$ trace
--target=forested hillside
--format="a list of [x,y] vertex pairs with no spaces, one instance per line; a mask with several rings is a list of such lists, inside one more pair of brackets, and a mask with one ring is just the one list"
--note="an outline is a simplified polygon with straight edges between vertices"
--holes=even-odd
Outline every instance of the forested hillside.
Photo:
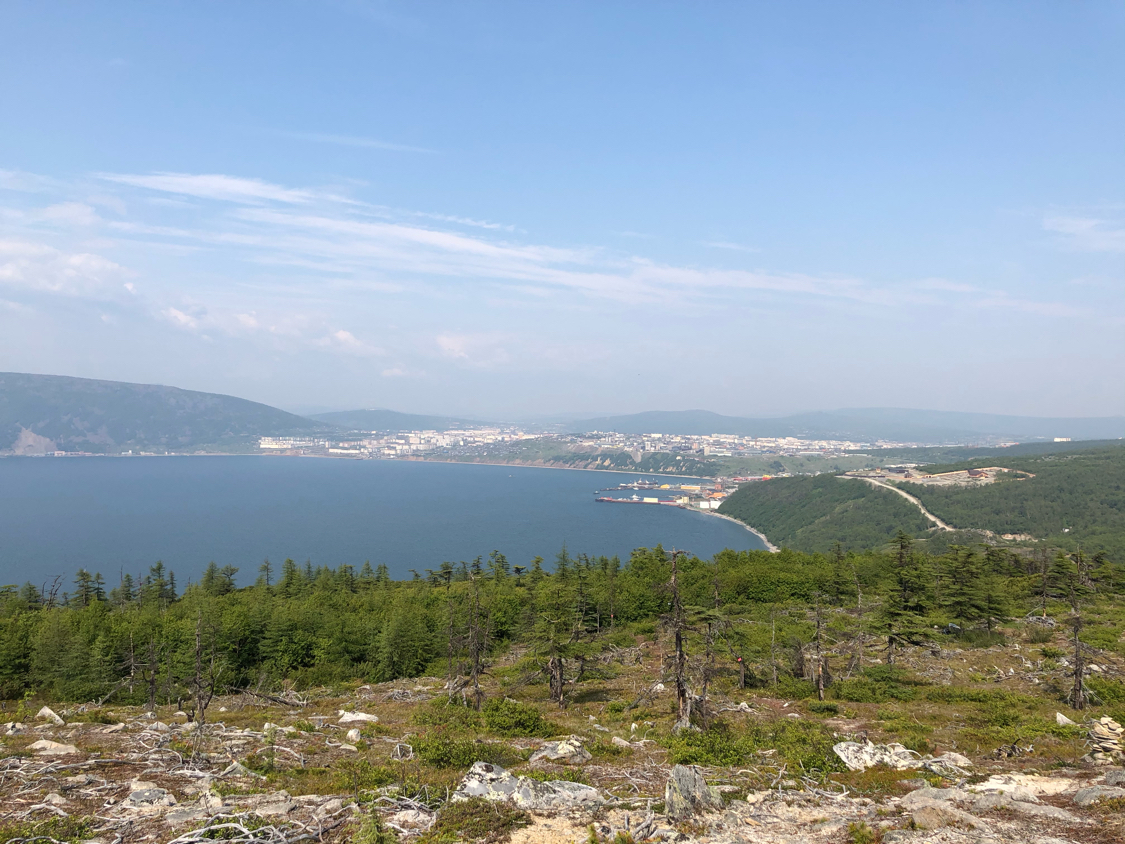
[[926,466],[928,472],[936,473],[996,465],[1033,474],[1033,478],[1011,479],[977,487],[939,487],[906,483],[899,484],[917,498],[934,514],[957,528],[989,530],[1001,534],[1026,534],[1064,548],[1082,548],[1089,553],[1108,552],[1117,561],[1125,560],[1125,445],[1116,444],[1101,449],[1073,451],[1031,456],[1004,455],[944,466]]
[[[994,549],[987,554],[960,548],[938,558],[915,552],[908,537],[899,535],[891,552],[830,555],[724,551],[710,561],[680,556],[675,594],[670,591],[671,557],[660,548],[637,550],[623,566],[617,559],[559,556],[548,572],[537,557],[529,566],[512,567],[502,554],[442,568],[410,581],[390,581],[385,568],[314,568],[287,561],[275,568],[265,563],[255,586],[239,589],[233,584],[237,569],[212,566],[201,580],[178,595],[174,576],[158,563],[139,581],[127,577],[107,592],[100,575],[80,571],[66,591],[8,587],[0,590],[0,700],[33,691],[64,700],[89,700],[112,694],[120,701],[186,697],[201,648],[223,690],[290,682],[301,688],[358,679],[373,681],[448,673],[453,660],[459,676],[474,662],[518,644],[538,670],[549,661],[570,677],[604,648],[633,642],[633,634],[651,635],[676,600],[685,607],[693,643],[709,624],[723,617],[724,654],[744,657],[760,677],[774,671],[775,642],[809,643],[812,632],[808,612],[818,605],[853,608],[835,619],[833,635],[839,642],[861,632],[907,642],[931,637],[935,627],[953,621],[965,628],[991,628],[994,619],[1022,615],[1047,600],[1113,595],[1121,590],[1121,568],[1099,559],[1060,556],[1048,561]],[[1119,650],[1124,618],[1112,617],[1084,633],[1092,645]],[[848,490],[856,486],[829,479]]]
[[234,397],[186,390],[158,385],[135,384],[58,376],[0,373],[0,452],[33,454],[53,450],[114,453],[129,449],[179,450],[202,446],[225,447],[239,442],[251,444],[257,436],[312,432],[329,426],[258,403]]
[[838,543],[846,550],[878,547],[891,541],[899,530],[920,534],[931,526],[914,506],[893,492],[878,490],[860,482],[840,480],[835,475],[825,474],[811,477],[779,478],[746,484],[729,497],[720,507],[719,512],[740,520],[760,531],[774,544],[808,552],[827,552]]

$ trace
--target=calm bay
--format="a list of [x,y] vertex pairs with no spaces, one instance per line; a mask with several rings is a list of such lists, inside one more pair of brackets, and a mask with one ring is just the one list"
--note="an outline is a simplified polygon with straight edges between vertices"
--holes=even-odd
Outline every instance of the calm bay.
[[516,566],[538,555],[551,562],[564,544],[572,554],[619,556],[624,562],[633,548],[661,544],[708,557],[723,549],[762,549],[765,543],[739,525],[714,516],[664,506],[597,503],[593,491],[637,480],[637,475],[477,464],[249,456],[198,457],[68,458],[12,458],[0,460],[0,584],[43,583],[61,574],[65,590],[78,567],[101,572],[110,586],[125,572],[141,574],[158,559],[175,572],[180,583],[196,579],[210,561],[240,568],[239,583],[251,583],[265,557],[276,565],[286,558],[331,566],[385,563],[396,578],[499,550]]

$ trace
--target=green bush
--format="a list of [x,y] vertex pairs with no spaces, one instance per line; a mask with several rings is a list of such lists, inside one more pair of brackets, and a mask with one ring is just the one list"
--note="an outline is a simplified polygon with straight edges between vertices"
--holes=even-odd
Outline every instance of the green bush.
[[927,685],[913,678],[904,670],[895,666],[881,665],[865,668],[862,676],[854,679],[838,681],[831,686],[831,695],[840,700],[863,703],[881,703],[894,700],[906,702],[916,700],[919,694],[918,686]]
[[446,803],[438,813],[434,825],[418,839],[417,844],[454,844],[458,842],[473,841],[490,843],[508,841],[513,830],[529,825],[531,819],[526,813],[507,801],[491,802],[478,797],[463,801]]
[[759,751],[776,751],[776,759],[783,761],[796,769],[827,771],[844,771],[843,763],[831,750],[837,740],[823,723],[784,718],[774,720],[749,722],[743,731],[736,732],[721,722],[702,732],[687,732],[666,738],[665,743],[670,752],[669,756],[672,763],[723,766],[742,766],[760,759],[757,755]]
[[482,714],[485,725],[490,731],[505,737],[546,737],[554,732],[553,725],[545,719],[535,707],[506,698],[488,700],[482,708]]
[[1125,704],[1125,682],[1118,681],[1097,677],[1089,677],[1086,682],[1089,689],[1094,692],[1101,704],[1109,706],[1120,704]]
[[830,715],[835,716],[839,714],[839,708],[838,704],[829,702],[813,701],[807,705],[808,711],[815,714]]
[[470,768],[477,760],[506,767],[520,760],[520,756],[509,746],[495,742],[482,742],[464,738],[458,738],[442,733],[437,733],[414,738],[412,744],[414,751],[423,761],[432,766],[440,768]]
[[385,766],[373,766],[367,759],[345,759],[333,768],[332,778],[334,786],[343,791],[354,793],[361,791],[375,789],[396,782],[398,778],[396,772]]
[[413,723],[420,726],[439,726],[449,729],[467,730],[479,728],[481,724],[480,714],[470,707],[458,701],[452,701],[446,698],[435,698],[426,705],[418,708],[412,718]]

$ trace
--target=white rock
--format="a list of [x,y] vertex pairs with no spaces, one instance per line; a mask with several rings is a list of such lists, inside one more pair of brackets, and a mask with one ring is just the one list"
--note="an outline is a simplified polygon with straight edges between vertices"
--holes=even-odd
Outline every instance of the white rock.
[[546,743],[543,748],[532,755],[529,761],[533,763],[544,760],[557,763],[579,765],[584,764],[592,759],[591,755],[585,748],[579,738],[572,736],[561,741]]
[[341,725],[352,723],[363,723],[368,722],[373,723],[379,720],[377,716],[357,711],[351,712],[344,710],[339,710],[339,716],[336,722]]
[[126,725],[122,722],[120,722],[106,727],[100,732],[110,734],[118,732],[124,730]]
[[461,801],[476,797],[494,801],[509,800],[525,810],[534,811],[557,810],[581,806],[591,807],[600,805],[605,801],[598,790],[590,786],[564,781],[542,782],[525,777],[517,777],[499,766],[477,761],[472,767],[451,797],[452,801]]
[[391,815],[389,819],[392,824],[408,829],[419,829],[428,827],[431,820],[431,815],[418,810],[404,810]]
[[352,728],[346,733],[345,740],[351,744],[355,744],[361,740],[361,731],[357,728]]
[[611,740],[612,744],[619,747],[632,749],[633,746],[630,742],[614,735]]
[[1062,726],[1076,726],[1076,723],[1060,712],[1056,712],[1056,721],[1057,725]]
[[919,755],[899,744],[876,745],[870,742],[863,744],[852,742],[842,742],[834,745],[833,750],[845,763],[849,770],[862,771],[880,764],[898,770],[905,770],[919,767],[920,763]]
[[339,747],[343,750],[354,752],[358,752],[358,748],[354,745],[346,743],[341,743]]
[[29,745],[29,749],[34,750],[43,755],[70,755],[79,753],[78,748],[73,745],[65,744],[43,739],[35,742]]
[[26,725],[19,722],[9,722],[3,725],[3,734],[7,736],[13,736],[21,734],[27,730]]
[[64,721],[60,716],[47,706],[43,706],[37,714],[37,718],[41,720],[46,720],[51,722],[60,727],[66,723]]

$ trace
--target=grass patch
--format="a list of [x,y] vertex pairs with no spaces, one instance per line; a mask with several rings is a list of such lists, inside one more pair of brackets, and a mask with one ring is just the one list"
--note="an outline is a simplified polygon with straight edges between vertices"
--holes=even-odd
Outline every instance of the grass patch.
[[728,766],[741,766],[755,760],[762,761],[756,756],[761,751],[776,750],[776,760],[785,762],[794,768],[831,772],[844,770],[843,762],[831,751],[837,740],[822,723],[788,719],[750,722],[737,733],[721,721],[706,731],[667,737],[664,742],[670,753],[670,761],[674,764],[690,764]]
[[482,724],[481,714],[458,701],[451,701],[445,698],[437,698],[418,708],[412,718],[413,723],[419,726],[439,726],[447,729],[467,731],[481,728]]
[[863,675],[854,679],[838,681],[832,685],[830,691],[833,697],[840,700],[861,703],[881,703],[892,701],[910,702],[917,699],[920,693],[920,686],[929,685],[913,678],[904,670],[895,666],[883,665],[866,668]]
[[509,840],[513,831],[531,824],[528,814],[506,801],[492,802],[477,797],[467,800],[447,803],[440,811],[432,828],[418,839],[418,844],[454,844],[458,842],[474,842],[478,844],[500,844]]
[[73,817],[60,817],[56,816],[40,821],[23,821],[0,824],[0,841],[10,841],[14,839],[26,839],[38,837],[52,838],[61,841],[82,841],[93,836],[93,826],[89,819]]
[[555,781],[565,781],[589,785],[589,781],[583,770],[567,768],[555,771],[551,771],[540,769],[528,769],[514,772],[518,775],[542,782]]

